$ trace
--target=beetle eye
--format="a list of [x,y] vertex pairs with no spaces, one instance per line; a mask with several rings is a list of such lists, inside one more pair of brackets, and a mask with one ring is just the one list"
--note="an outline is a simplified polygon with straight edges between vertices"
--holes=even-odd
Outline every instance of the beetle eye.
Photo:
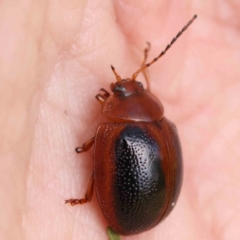
[[124,86],[120,85],[115,85],[113,91],[118,92],[125,92],[126,90],[126,88]]
[[141,82],[137,82],[140,87],[143,88],[143,84]]

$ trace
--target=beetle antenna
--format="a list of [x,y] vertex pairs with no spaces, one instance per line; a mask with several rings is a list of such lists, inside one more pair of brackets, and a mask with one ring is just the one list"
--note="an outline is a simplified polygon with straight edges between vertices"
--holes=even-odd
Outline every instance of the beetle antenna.
[[197,15],[194,15],[192,19],[184,26],[180,32],[178,32],[178,33],[166,47],[165,50],[160,53],[158,57],[154,58],[151,62],[146,64],[143,66],[137,71],[132,75],[132,80],[135,80],[139,73],[143,71],[150,66],[165,54],[168,50],[182,34],[192,23],[197,17]]
[[119,76],[115,70],[115,69],[111,64],[111,68],[113,72],[116,77],[117,81],[121,81],[121,77]]

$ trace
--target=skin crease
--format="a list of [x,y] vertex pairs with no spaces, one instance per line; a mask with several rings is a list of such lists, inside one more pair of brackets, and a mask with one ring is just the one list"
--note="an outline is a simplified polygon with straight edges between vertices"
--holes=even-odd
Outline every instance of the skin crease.
[[[27,0],[17,1],[1,0],[0,5],[0,110],[1,143],[0,148],[0,201],[1,205],[0,230],[0,239],[77,240],[107,240],[106,229],[107,224],[102,214],[95,195],[91,203],[73,207],[64,204],[64,199],[84,197],[92,170],[92,151],[78,155],[73,150],[94,136],[97,126],[106,119],[100,114],[100,106],[94,97],[102,87],[109,90],[110,83],[116,81],[109,64],[114,65],[118,73],[123,77],[130,77],[138,69],[146,41],[151,42],[152,46],[149,56],[149,60],[158,55],[194,14],[198,14],[198,18],[163,58],[156,63],[148,70],[153,93],[160,98],[165,108],[165,116],[176,124],[181,139],[184,163],[184,178],[182,190],[179,200],[174,210],[166,220],[151,230],[135,236],[121,238],[125,240],[161,239],[196,240],[211,240],[240,239],[240,189],[240,147],[240,81],[240,43],[239,20],[240,4],[237,0],[199,1],[123,1],[39,0]],[[144,81],[140,73],[138,80]]]

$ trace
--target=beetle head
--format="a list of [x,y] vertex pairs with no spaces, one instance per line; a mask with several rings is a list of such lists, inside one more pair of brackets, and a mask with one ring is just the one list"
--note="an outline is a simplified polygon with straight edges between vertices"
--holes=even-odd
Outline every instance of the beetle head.
[[144,89],[142,83],[137,81],[132,78],[122,79],[111,65],[114,74],[116,75],[117,82],[111,84],[110,87],[114,95],[110,95],[102,100],[102,114],[112,121],[119,122],[127,122],[131,121],[134,122],[139,121],[148,122],[152,122],[160,120],[163,116],[164,110],[162,105],[160,101],[152,94],[147,90]]
[[137,81],[134,79],[126,78],[128,79],[120,79],[122,78],[118,75],[113,66],[111,66],[112,70],[116,77],[117,81],[117,82],[111,84],[110,87],[115,96],[128,96],[134,93],[143,92],[144,90],[142,83]]
[[114,95],[123,96],[128,96],[134,93],[141,92],[145,91],[144,90],[142,83],[131,79],[122,79],[121,81],[117,81],[117,82],[111,84],[110,87]]

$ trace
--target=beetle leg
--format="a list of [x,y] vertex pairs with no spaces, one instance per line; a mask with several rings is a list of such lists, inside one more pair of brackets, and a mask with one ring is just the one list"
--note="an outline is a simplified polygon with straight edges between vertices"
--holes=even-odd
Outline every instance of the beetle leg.
[[101,105],[103,104],[110,95],[110,93],[104,89],[102,88],[101,87],[100,92],[104,93],[102,94],[100,94],[100,93],[96,95],[96,98]]
[[102,106],[105,101],[106,100],[104,96],[100,94],[97,94],[96,97],[95,97],[100,104],[101,104]]
[[92,138],[82,145],[82,147],[78,147],[74,150],[78,153],[80,153],[85,152],[89,150],[93,144],[95,140],[95,137]]
[[106,90],[102,88],[99,90],[101,91],[105,94],[102,95],[106,98],[108,98],[110,95],[110,93]]
[[91,201],[93,194],[94,186],[94,182],[93,173],[90,180],[90,181],[88,185],[87,191],[85,195],[85,198],[81,199],[73,199],[65,200],[65,204],[68,203],[72,206],[79,204],[83,204]]
[[[150,45],[151,46],[149,42],[147,42],[147,46],[144,50],[144,54],[143,59],[141,66],[142,67],[146,64],[147,56],[148,58],[148,53],[150,49]],[[150,86],[147,73],[144,69],[143,71],[142,71],[147,84],[147,88],[146,88],[149,92],[150,90]]]

